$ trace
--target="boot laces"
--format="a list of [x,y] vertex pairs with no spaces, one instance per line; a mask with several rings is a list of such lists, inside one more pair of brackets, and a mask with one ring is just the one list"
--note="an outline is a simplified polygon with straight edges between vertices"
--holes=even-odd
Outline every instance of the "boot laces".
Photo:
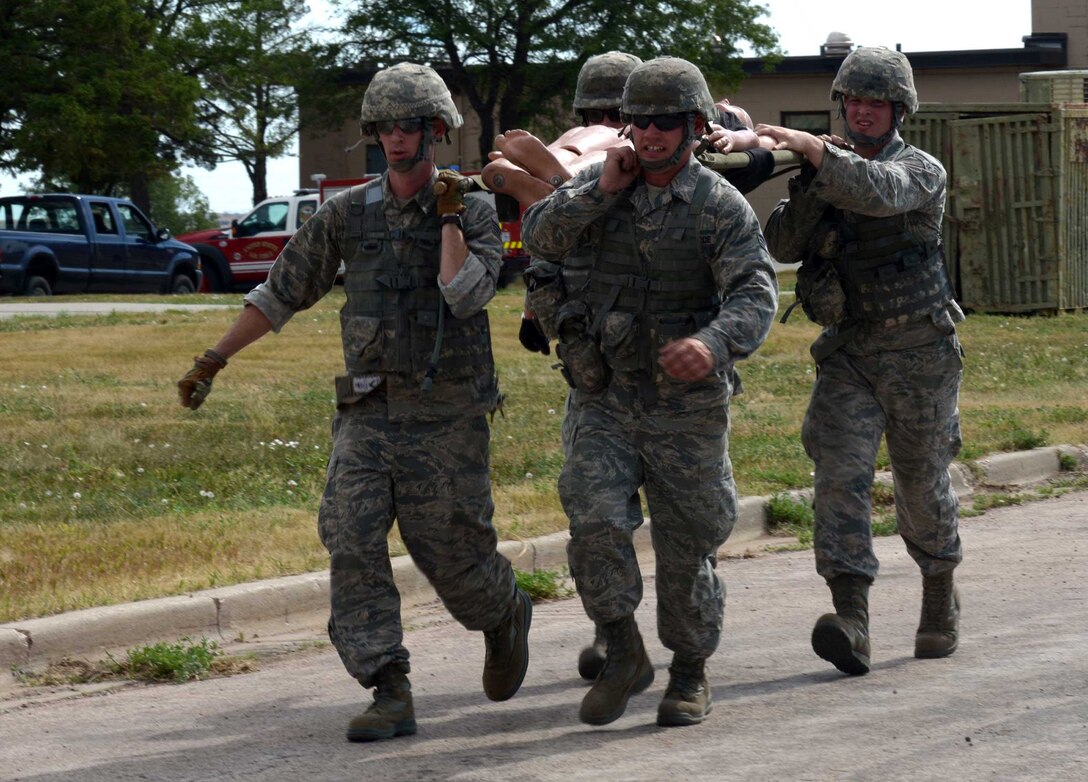
[[702,660],[675,658],[669,668],[670,676],[669,684],[667,689],[668,693],[679,693],[689,697],[694,696],[704,684],[704,664]]
[[925,579],[923,591],[923,607],[924,617],[930,622],[942,623],[950,612],[953,600],[953,579],[946,577],[939,576]]

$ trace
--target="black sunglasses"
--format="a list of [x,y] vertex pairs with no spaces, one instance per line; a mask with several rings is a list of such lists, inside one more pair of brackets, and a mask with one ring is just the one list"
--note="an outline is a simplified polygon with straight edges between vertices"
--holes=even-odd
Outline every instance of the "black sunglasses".
[[589,124],[598,124],[607,119],[613,122],[619,122],[621,118],[620,108],[613,108],[611,109],[584,109],[583,112],[585,119]]
[[424,126],[425,118],[421,117],[414,117],[405,119],[376,121],[374,125],[377,132],[388,135],[392,133],[395,127],[399,128],[403,133],[408,134],[419,132]]
[[669,131],[680,127],[685,124],[688,116],[684,113],[671,113],[667,114],[645,115],[633,115],[631,121],[634,126],[641,130],[647,129],[651,123],[660,131]]

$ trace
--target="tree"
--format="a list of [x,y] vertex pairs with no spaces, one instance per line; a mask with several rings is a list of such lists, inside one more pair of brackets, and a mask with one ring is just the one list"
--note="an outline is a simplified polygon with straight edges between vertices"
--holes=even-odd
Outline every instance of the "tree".
[[758,55],[776,55],[777,37],[769,26],[757,21],[765,9],[746,0],[650,0],[631,6],[608,0],[338,0],[349,11],[344,30],[351,56],[386,64],[403,59],[449,69],[451,87],[465,95],[481,120],[481,160],[485,160],[495,132],[495,117],[501,130],[530,125],[527,121],[555,96],[569,101],[580,64],[591,54],[617,49],[648,58],[665,55],[681,56],[697,64],[705,73],[732,88],[741,80],[740,44],[747,40]]
[[151,210],[149,216],[156,227],[166,227],[175,235],[216,227],[220,224],[217,216],[211,211],[208,200],[189,176],[172,174],[151,180],[149,187],[151,198]]
[[6,60],[3,114],[0,127],[0,158],[7,169],[22,172],[39,171],[42,184],[62,183],[82,192],[112,194],[125,187],[140,206],[148,209],[147,181],[177,168],[177,148],[199,134],[194,111],[200,83],[175,68],[174,51],[156,23],[171,22],[182,2],[160,8],[151,0],[24,0],[3,11],[4,53],[14,53],[15,60]]
[[237,160],[242,163],[252,184],[254,205],[267,197],[267,166],[268,160],[285,155],[298,128],[298,101],[295,90],[318,66],[320,56],[310,31],[299,27],[298,22],[308,9],[288,0],[233,0],[202,19],[191,33],[203,40],[205,53],[200,76],[205,89],[200,104],[201,120],[209,133],[208,151],[216,162]]

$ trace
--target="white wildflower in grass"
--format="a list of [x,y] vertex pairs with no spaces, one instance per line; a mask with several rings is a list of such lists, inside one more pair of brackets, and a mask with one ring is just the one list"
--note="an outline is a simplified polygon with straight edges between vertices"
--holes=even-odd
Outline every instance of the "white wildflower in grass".
[[161,499],[161,504],[165,505],[169,504],[169,500],[164,498],[165,499]]
[[526,472],[525,476],[527,479],[531,479],[534,477],[532,472]]
[[213,491],[200,490],[199,495],[209,499],[214,499],[215,495]]
[[291,479],[287,481],[287,485],[293,487],[299,486],[298,485],[297,481]]
[[46,449],[48,449],[48,444],[44,444],[44,442],[41,446],[41,448]]
[[145,408],[148,407],[148,406],[146,402],[142,402],[141,401],[140,406]]
[[138,467],[137,466],[136,471],[138,474],[142,474],[145,472],[144,468],[140,467]]
[[28,507],[27,506],[25,502],[20,502],[19,505],[20,509],[25,509]]
[[82,498],[82,497],[81,493],[77,491],[78,492],[73,492],[72,497],[77,500]]
[[554,415],[556,414],[556,410],[553,408],[549,408],[547,412],[548,412],[549,415]]
[[47,497],[51,497],[53,496],[53,492],[51,490],[47,490],[45,493],[46,498]]

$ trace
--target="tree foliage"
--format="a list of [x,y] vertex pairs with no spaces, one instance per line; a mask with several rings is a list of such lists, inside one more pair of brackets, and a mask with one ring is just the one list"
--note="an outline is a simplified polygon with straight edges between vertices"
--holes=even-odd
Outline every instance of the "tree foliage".
[[257,201],[265,196],[268,160],[286,154],[298,125],[294,85],[317,67],[309,34],[292,28],[307,8],[287,0],[21,0],[0,4],[0,56],[6,67],[0,86],[0,167],[12,173],[34,172],[44,189],[68,188],[88,193],[127,194],[149,212],[152,183],[172,176],[183,162],[208,166],[233,159],[244,163]]
[[777,54],[777,37],[769,26],[757,21],[765,9],[746,0],[652,0],[630,5],[603,0],[339,0],[348,12],[344,33],[352,56],[384,66],[403,59],[449,68],[451,86],[465,95],[482,122],[481,159],[486,159],[497,120],[500,130],[529,126],[529,121],[555,96],[569,102],[579,66],[590,55],[610,50],[628,51],[645,59],[663,55],[681,56],[695,63],[709,76],[732,88],[741,80],[740,47],[747,41],[758,55]]
[[306,6],[284,0],[234,0],[223,3],[194,24],[190,34],[205,43],[199,71],[204,90],[199,105],[201,120],[209,134],[207,150],[216,162],[239,161],[244,167],[252,185],[254,205],[267,197],[267,161],[286,154],[298,129],[298,87],[311,81],[311,74],[322,66],[323,61],[311,30],[301,28],[298,23],[308,10]]
[[146,209],[146,181],[171,171],[177,164],[177,148],[199,134],[194,109],[200,84],[193,78],[177,71],[173,47],[162,44],[161,30],[143,4],[126,0],[25,0],[5,9],[3,53],[16,55],[6,60],[2,129],[0,133],[0,160],[10,171],[39,171],[42,183],[63,182],[84,192],[112,194],[125,185]]

